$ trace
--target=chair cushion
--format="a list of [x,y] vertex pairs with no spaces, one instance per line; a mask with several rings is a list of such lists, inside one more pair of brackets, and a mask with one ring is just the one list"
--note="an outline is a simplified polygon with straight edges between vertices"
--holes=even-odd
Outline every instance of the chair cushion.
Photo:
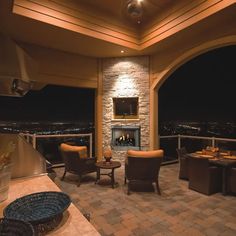
[[87,152],[87,146],[74,146],[64,143],[63,142],[60,146],[63,151],[73,151],[78,152],[78,153],[81,159],[82,158],[86,158],[88,157]]
[[141,157],[144,158],[142,157],[150,158],[163,157],[164,153],[162,149],[158,149],[160,150],[145,151],[133,150],[128,150],[127,152],[127,156],[137,157]]

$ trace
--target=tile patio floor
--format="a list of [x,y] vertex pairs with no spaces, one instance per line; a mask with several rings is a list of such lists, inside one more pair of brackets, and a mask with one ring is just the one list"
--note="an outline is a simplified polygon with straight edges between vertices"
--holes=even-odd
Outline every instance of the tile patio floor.
[[220,193],[209,196],[204,195],[188,189],[188,182],[183,180],[178,180],[178,164],[175,164],[161,167],[160,176],[160,186],[162,195],[160,196],[153,192],[132,192],[129,196],[126,194],[127,188],[124,184],[124,168],[115,169],[115,177],[119,185],[114,189],[110,188],[108,176],[101,176],[101,184],[94,185],[95,177],[95,173],[85,176],[82,181],[80,187],[77,187],[77,177],[68,173],[64,181],[59,180],[65,168],[60,168],[54,169],[56,173],[55,182],[62,190],[70,195],[74,204],[79,208],[82,213],[90,213],[91,217],[91,223],[102,236],[124,236],[128,235],[143,236],[155,236],[159,235],[170,236],[174,235],[189,236],[207,235],[212,236],[236,236],[236,196],[224,196]]

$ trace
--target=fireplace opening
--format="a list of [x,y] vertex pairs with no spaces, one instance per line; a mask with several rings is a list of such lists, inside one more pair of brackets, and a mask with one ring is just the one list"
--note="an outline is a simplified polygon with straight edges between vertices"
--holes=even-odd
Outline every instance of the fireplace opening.
[[134,149],[140,149],[140,127],[138,126],[113,126],[112,129],[112,140],[111,142],[113,149],[118,150],[126,150],[131,148]]

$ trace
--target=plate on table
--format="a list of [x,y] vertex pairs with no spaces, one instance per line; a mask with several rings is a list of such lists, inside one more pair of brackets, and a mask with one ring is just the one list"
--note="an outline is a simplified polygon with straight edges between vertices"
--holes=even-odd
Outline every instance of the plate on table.
[[235,156],[225,155],[227,156],[223,156],[223,158],[227,159],[236,160],[236,156],[234,155]]
[[198,154],[202,154],[202,151],[197,151],[194,153]]
[[220,152],[219,154],[223,156],[223,155],[226,156],[229,154],[226,152]]
[[201,154],[201,157],[208,158],[214,158],[214,156],[209,155],[205,154]]
[[51,191],[45,192],[40,192],[27,195],[17,199],[11,203],[5,208],[3,213],[5,217],[13,219],[23,220],[30,223],[34,225],[41,224],[48,222],[52,220],[60,215],[68,208],[71,203],[70,197],[66,194],[61,192]]

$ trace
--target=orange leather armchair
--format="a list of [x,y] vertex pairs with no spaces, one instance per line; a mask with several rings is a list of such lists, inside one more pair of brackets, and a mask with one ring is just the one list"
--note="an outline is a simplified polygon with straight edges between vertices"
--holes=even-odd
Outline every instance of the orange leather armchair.
[[63,180],[67,172],[78,175],[79,179],[78,184],[79,187],[81,181],[82,175],[97,171],[96,170],[95,162],[96,164],[97,159],[94,157],[89,158],[87,154],[87,147],[85,146],[73,146],[68,144],[62,143],[59,147],[59,151],[61,152],[62,158],[65,165],[65,170],[61,180]]
[[154,181],[156,184],[157,192],[159,195],[161,194],[159,186],[159,172],[160,168],[163,158],[164,152],[160,149],[161,150],[147,151],[142,151],[128,150],[127,153],[127,157],[125,165],[125,184],[128,180],[128,187],[127,194],[130,194],[130,189],[131,185],[137,181],[153,183]]

